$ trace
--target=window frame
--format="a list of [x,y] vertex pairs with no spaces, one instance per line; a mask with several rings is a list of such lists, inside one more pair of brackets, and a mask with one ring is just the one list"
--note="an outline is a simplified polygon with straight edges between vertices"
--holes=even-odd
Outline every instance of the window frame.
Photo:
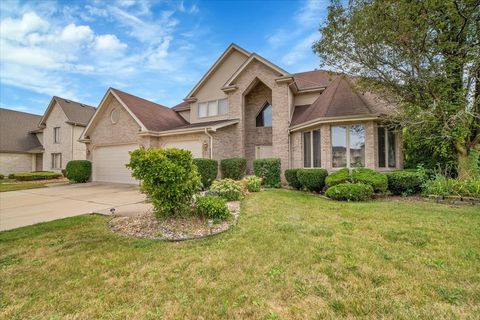
[[54,127],[53,130],[53,143],[56,144],[60,144],[60,127]]
[[[322,157],[321,153],[322,143],[321,136],[322,138],[321,129],[319,128],[315,129],[314,129],[307,131],[303,131],[302,134],[303,156],[303,168],[321,168],[322,166]],[[314,154],[315,156],[314,145],[315,147],[314,140],[314,132],[318,132],[319,138],[318,145],[319,165],[315,167],[315,159]],[[309,159],[310,163],[310,166],[306,166],[306,161],[305,152],[306,148],[305,141],[305,134],[309,134],[309,139],[310,147],[309,145],[310,155]]]
[[[272,128],[273,126],[273,108],[272,104],[268,101],[266,101],[263,105],[259,112],[256,114],[255,119],[255,127],[258,128]],[[264,112],[269,106],[272,110],[272,121],[271,125],[267,126],[265,125],[265,121]],[[259,126],[257,122],[257,120],[260,115],[262,118],[262,125]]]
[[[377,137],[376,145],[377,155],[377,164],[378,168],[385,169],[397,169],[397,131],[394,129],[390,129],[385,125],[377,125],[377,133],[376,131]],[[378,130],[383,128],[384,132],[384,155],[385,159],[383,166],[380,164],[379,153],[379,134]],[[394,146],[393,151],[394,149],[393,161],[394,159],[394,166],[389,165],[390,160],[389,149],[390,145],[389,140],[389,133],[392,133],[394,138],[393,140]]]
[[[337,170],[344,168],[352,169],[355,168],[366,168],[366,138],[364,134],[364,162],[363,166],[359,166],[351,167],[351,157],[350,153],[351,149],[350,142],[350,127],[355,126],[362,125],[365,133],[366,129],[364,123],[354,123],[352,124],[348,124],[330,125],[330,141],[331,161],[331,165],[332,169]],[[333,144],[333,127],[345,127],[345,132],[346,138],[345,142],[346,144],[345,153],[346,151],[345,157],[346,155],[345,163],[346,161],[346,166],[338,167],[334,167],[334,163],[333,159],[334,155],[333,150],[334,145]]]
[[[228,98],[221,98],[223,99],[218,99],[210,100],[199,102],[197,104],[197,118],[207,118],[221,116],[227,115],[228,113],[229,108],[228,103]],[[226,102],[225,112],[224,113],[220,113],[220,101],[222,101],[225,100]],[[209,106],[214,104],[212,103],[215,103],[216,107],[216,113],[214,114],[209,114],[209,110],[210,110]],[[205,105],[206,111],[205,109],[205,114],[203,117],[200,112],[200,107],[201,105]]]
[[[56,170],[61,170],[62,168],[62,153],[51,153],[51,169]],[[57,167],[55,166],[57,161],[56,162],[56,157],[60,158],[59,159],[58,164],[60,165]]]

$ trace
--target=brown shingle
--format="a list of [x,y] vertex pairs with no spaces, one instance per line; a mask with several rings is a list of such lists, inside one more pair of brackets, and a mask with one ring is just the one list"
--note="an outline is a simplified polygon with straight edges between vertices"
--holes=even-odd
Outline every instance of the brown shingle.
[[172,106],[172,110],[180,110],[187,109],[189,106],[189,102],[184,101],[178,104],[173,107]]
[[338,74],[331,72],[323,70],[314,70],[298,73],[293,74],[296,84],[299,90],[303,90],[311,88],[320,87],[327,87],[338,75]]
[[183,118],[170,108],[164,106],[124,92],[117,89],[110,88],[122,101],[140,121],[149,131],[162,131],[171,129],[188,124]]
[[54,96],[53,98],[61,107],[66,116],[70,122],[86,126],[93,115],[96,109],[94,107],[60,97]]
[[38,124],[42,116],[12,110],[0,108],[0,151],[5,152],[28,152],[34,149],[39,151],[43,149],[35,134],[29,133],[29,131],[37,129]]

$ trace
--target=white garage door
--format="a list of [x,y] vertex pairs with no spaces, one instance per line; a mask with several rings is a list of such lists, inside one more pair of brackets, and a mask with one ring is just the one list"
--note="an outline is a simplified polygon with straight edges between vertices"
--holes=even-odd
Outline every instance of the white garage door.
[[130,161],[130,156],[128,152],[139,148],[139,145],[131,145],[101,146],[94,149],[93,158],[93,181],[123,183],[133,183],[138,184],[138,181],[131,176],[131,172],[125,165]]
[[196,140],[192,140],[190,141],[169,142],[165,143],[164,148],[175,148],[179,149],[188,150],[192,152],[193,158],[202,158],[203,154],[202,153],[202,144],[200,141]]

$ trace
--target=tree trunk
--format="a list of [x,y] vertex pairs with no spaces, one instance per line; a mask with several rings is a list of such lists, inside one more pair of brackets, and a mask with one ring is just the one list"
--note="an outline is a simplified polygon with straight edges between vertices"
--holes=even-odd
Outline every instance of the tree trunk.
[[458,180],[466,180],[479,177],[479,152],[473,149],[471,149],[464,153],[462,152],[457,152],[458,162],[458,166],[457,170],[458,174]]

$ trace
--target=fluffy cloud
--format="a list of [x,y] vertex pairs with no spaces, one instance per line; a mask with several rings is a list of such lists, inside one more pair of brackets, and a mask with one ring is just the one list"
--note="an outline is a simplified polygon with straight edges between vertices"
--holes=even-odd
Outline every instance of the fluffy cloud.
[[121,42],[115,35],[111,34],[107,34],[105,35],[100,35],[95,38],[95,40],[94,49],[98,52],[112,54],[118,54],[122,53],[123,50],[127,48],[127,44]]
[[13,40],[18,39],[24,39],[26,35],[35,32],[40,32],[44,31],[49,28],[49,23],[41,18],[34,12],[26,12],[21,19],[17,19],[7,18],[0,23],[0,34],[2,39],[9,39]]

